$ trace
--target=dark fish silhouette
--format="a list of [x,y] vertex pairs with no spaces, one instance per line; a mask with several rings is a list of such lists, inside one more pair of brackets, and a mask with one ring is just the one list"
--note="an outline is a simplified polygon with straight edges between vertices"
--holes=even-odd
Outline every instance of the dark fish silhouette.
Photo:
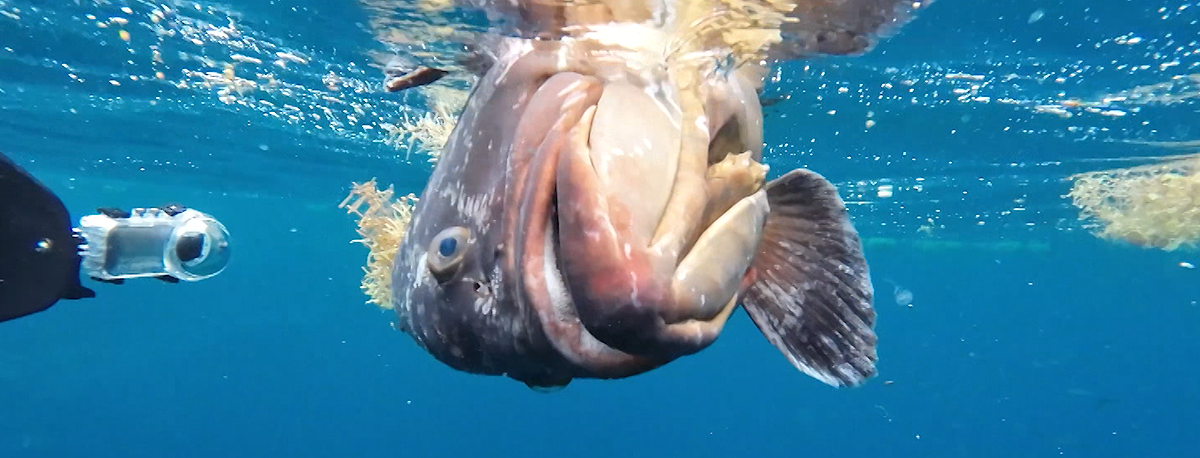
[[70,300],[95,297],[95,292],[81,285],[79,246],[81,241],[74,233],[71,219],[65,206],[55,194],[4,155],[0,153],[0,321],[6,321],[44,311],[63,298]]

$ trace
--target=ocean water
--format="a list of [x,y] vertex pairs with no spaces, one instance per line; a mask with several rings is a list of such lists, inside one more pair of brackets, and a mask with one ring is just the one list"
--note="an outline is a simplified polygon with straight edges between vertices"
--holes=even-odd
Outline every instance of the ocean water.
[[[396,143],[386,128],[426,109],[419,95],[382,93],[378,54],[398,51],[380,41],[398,13],[347,0],[111,1],[0,0],[0,149],[58,192],[76,218],[102,206],[154,206],[175,200],[219,217],[233,234],[233,260],[224,274],[192,285],[137,281],[120,286],[91,283],[99,298],[61,303],[43,313],[0,325],[0,457],[671,456],[1090,457],[1193,457],[1191,434],[1200,424],[1196,331],[1200,315],[1200,260],[1196,252],[1150,250],[1097,239],[1084,227],[1066,195],[1071,173],[1145,163],[1150,158],[1185,152],[1200,136],[1200,4],[1183,0],[939,0],[867,56],[788,62],[774,76],[766,96],[782,100],[767,108],[765,156],[774,176],[794,167],[810,167],[838,184],[864,241],[877,295],[880,375],[859,389],[832,389],[794,370],[739,311],[713,347],[647,374],[620,381],[576,381],[561,392],[542,395],[508,379],[458,373],[437,362],[391,326],[392,316],[366,303],[359,287],[366,250],[355,243],[354,220],[337,207],[352,183],[374,178],[402,193],[419,193],[432,167],[428,151]],[[259,85],[223,94],[218,76],[239,55],[235,75]]]

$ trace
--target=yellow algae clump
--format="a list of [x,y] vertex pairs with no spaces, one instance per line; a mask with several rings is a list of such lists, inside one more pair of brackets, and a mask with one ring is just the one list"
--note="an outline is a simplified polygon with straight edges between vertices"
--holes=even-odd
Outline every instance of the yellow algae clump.
[[412,194],[395,199],[392,185],[385,190],[378,190],[374,177],[368,183],[353,183],[350,193],[338,206],[357,216],[358,233],[362,238],[350,243],[361,243],[369,249],[361,288],[369,297],[367,303],[372,303],[384,309],[393,310],[392,293],[390,285],[394,258],[411,217],[417,197]]
[[1081,211],[1080,219],[1088,221],[1099,237],[1110,240],[1123,240],[1137,246],[1171,251],[1181,248],[1195,248],[1200,241],[1200,154],[1178,156],[1160,163],[1134,167],[1076,174],[1070,177],[1074,184],[1068,196]]

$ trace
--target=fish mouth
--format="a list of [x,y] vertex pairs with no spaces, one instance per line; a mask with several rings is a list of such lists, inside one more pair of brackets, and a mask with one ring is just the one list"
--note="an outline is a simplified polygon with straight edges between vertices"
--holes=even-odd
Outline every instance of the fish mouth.
[[547,79],[529,101],[518,125],[513,148],[509,200],[515,203],[509,215],[510,239],[513,251],[512,267],[517,287],[515,298],[535,317],[554,349],[573,365],[585,371],[587,376],[602,378],[620,378],[647,371],[667,362],[623,352],[610,347],[593,336],[580,321],[570,290],[562,274],[557,217],[559,204],[556,187],[558,164],[561,156],[574,138],[587,134],[605,83],[594,77],[572,72],[560,72]]
[[[675,225],[667,206],[674,196],[677,177],[691,174],[704,187],[705,168],[714,161],[686,164],[680,158],[683,130],[680,109],[627,82],[605,80],[582,73],[563,71],[548,77],[524,106],[514,139],[510,167],[508,228],[512,257],[509,263],[516,286],[515,300],[521,301],[532,322],[538,324],[557,353],[591,377],[616,378],[639,374],[704,347],[713,341],[721,325],[710,326],[698,337],[689,337],[673,344],[613,340],[620,333],[655,333],[654,329],[665,325],[661,316],[625,314],[613,319],[581,316],[576,300],[586,300],[589,313],[608,308],[589,301],[587,293],[572,290],[572,284],[592,289],[608,283],[621,292],[629,288],[653,302],[664,303],[662,279],[670,279],[676,264],[672,257],[648,258],[629,251],[630,245],[645,246],[660,228]],[[704,107],[706,120],[716,122],[706,146],[721,145],[721,135],[730,133],[726,126],[744,124],[740,92],[719,93]],[[567,244],[599,236],[600,227],[575,224],[568,235],[560,232],[560,209],[577,216],[582,213],[612,221],[620,234],[603,234],[609,241],[595,258],[585,259],[592,254]],[[579,187],[567,163],[581,158],[595,170],[597,188]],[[604,274],[567,277],[568,267],[603,260],[614,269]],[[698,227],[707,226],[715,216],[687,214],[675,216],[700,220]],[[731,144],[747,144],[738,132]],[[565,195],[559,185],[576,188]],[[724,148],[717,146],[718,157],[724,157]]]

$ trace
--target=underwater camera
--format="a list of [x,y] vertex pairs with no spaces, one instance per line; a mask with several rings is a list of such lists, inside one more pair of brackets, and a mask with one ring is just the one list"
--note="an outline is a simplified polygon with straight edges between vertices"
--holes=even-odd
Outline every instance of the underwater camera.
[[121,280],[129,278],[166,276],[185,281],[199,281],[215,276],[224,270],[230,258],[229,234],[224,225],[211,216],[196,210],[169,206],[162,208],[136,208],[126,213],[116,210],[102,211],[98,214],[84,216],[75,230],[86,241],[80,248],[82,272],[96,279],[106,281]]

